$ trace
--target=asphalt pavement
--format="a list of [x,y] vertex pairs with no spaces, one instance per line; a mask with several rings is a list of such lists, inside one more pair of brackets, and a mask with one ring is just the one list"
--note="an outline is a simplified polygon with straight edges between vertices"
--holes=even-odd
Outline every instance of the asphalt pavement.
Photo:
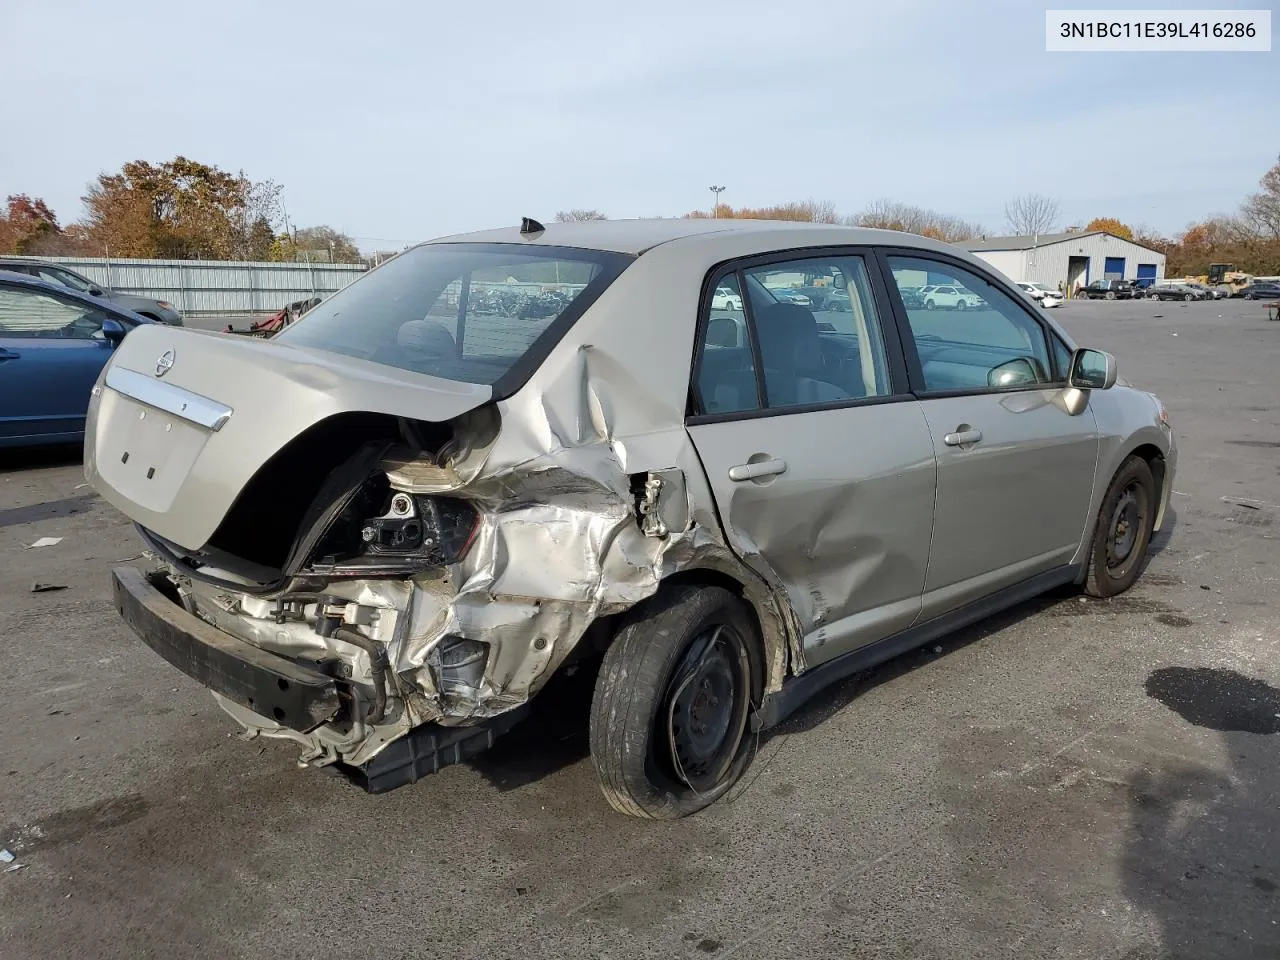
[[729,800],[676,824],[643,823],[614,814],[599,794],[586,753],[587,677],[547,692],[535,717],[478,760],[377,798],[318,771],[299,770],[288,744],[244,740],[207,693],[137,641],[112,611],[107,570],[142,552],[129,523],[86,488],[75,452],[6,453],[0,461],[0,633],[4,638],[0,842],[16,859],[0,866],[0,958],[231,958],[830,957],[979,958],[1274,958],[1280,955],[1280,526],[1280,397],[1276,377],[1280,330],[1258,303],[1071,302],[1054,313],[1080,342],[1116,353],[1122,376],[1163,396],[1182,449],[1170,524],[1136,588],[1107,602],[1061,593],[1035,601],[838,686],[760,743],[757,761]]

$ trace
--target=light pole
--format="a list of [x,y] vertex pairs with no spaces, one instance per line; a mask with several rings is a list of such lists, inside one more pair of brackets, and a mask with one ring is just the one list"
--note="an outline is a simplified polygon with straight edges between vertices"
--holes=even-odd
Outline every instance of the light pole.
[[719,196],[726,188],[725,186],[721,185],[719,186],[713,185],[708,188],[713,194],[713,206],[712,208],[713,218],[718,218]]

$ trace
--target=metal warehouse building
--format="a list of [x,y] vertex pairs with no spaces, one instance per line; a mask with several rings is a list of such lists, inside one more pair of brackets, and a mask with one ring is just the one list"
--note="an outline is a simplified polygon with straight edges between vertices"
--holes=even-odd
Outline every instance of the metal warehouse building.
[[1098,279],[1162,279],[1165,274],[1165,256],[1157,251],[1102,231],[1088,231],[1030,236],[997,237],[965,242],[961,246],[992,265],[1014,281],[1037,282],[1054,289],[1063,284],[1069,291]]

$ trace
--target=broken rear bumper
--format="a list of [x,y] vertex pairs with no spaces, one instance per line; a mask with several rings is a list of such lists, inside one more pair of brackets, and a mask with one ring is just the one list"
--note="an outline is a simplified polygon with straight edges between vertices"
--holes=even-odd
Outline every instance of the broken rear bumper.
[[158,588],[149,575],[133,567],[117,567],[112,572],[114,603],[121,617],[147,645],[184,673],[220,695],[280,725],[304,733],[335,717],[342,706],[335,679],[245,642],[215,628],[196,617]]

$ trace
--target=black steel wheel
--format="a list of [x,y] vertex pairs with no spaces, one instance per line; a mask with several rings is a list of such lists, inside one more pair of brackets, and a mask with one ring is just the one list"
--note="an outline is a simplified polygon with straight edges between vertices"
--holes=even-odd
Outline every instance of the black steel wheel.
[[749,704],[750,670],[744,642],[731,625],[719,623],[709,627],[691,643],[666,690],[655,735],[660,741],[654,744],[655,761],[670,764],[670,772],[677,781],[699,792],[709,792],[719,784],[732,764],[745,731]]
[[1097,597],[1110,597],[1127,590],[1139,576],[1149,545],[1158,506],[1158,493],[1152,472],[1146,461],[1137,456],[1131,456],[1121,466],[1104,496],[1098,515],[1088,562],[1085,587],[1086,592]]
[[763,674],[759,638],[752,615],[740,599],[720,587],[679,586],[667,590],[638,607],[606,652],[593,698],[590,733],[591,755],[606,799],[617,811],[642,818],[675,819],[696,812],[723,796],[749,765],[755,747],[748,720],[760,701]]

